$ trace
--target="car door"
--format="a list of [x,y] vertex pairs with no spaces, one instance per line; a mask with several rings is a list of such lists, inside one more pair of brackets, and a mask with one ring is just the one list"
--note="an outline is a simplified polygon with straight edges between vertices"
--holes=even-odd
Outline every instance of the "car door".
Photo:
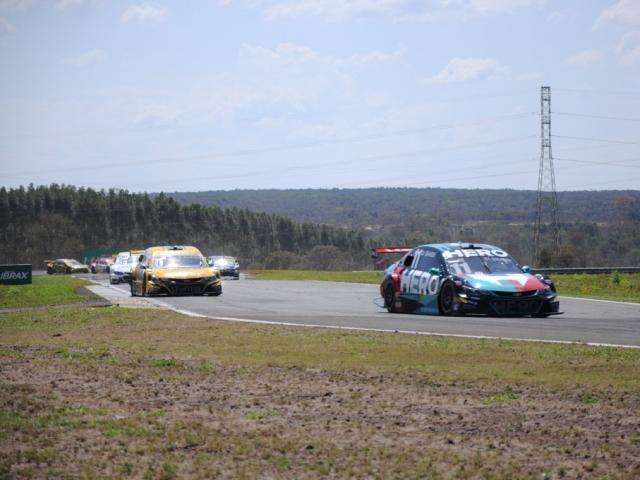
[[417,261],[414,275],[417,279],[413,282],[416,286],[417,292],[419,296],[433,298],[438,296],[442,273],[442,259],[440,254],[436,249],[426,248],[421,251]]

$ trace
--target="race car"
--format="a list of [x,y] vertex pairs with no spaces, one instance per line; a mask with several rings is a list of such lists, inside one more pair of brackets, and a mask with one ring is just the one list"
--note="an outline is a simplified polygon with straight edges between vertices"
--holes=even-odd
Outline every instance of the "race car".
[[554,283],[541,275],[533,275],[530,267],[522,267],[505,251],[494,246],[482,244],[445,243],[424,245],[412,249],[402,259],[388,267],[380,287],[380,293],[384,300],[384,307],[390,312],[445,315],[483,314],[487,315],[544,317],[561,313]]
[[97,258],[93,260],[90,264],[91,273],[99,273],[104,272],[109,273],[110,269],[114,262],[113,257],[109,255],[105,255]]
[[160,246],[146,249],[139,257],[137,264],[132,271],[131,296],[172,295],[210,295],[217,296],[222,294],[222,282],[219,272],[208,264],[206,259],[197,248],[190,246]]
[[123,282],[129,283],[131,279],[131,273],[138,261],[138,257],[144,252],[140,250],[135,250],[133,251],[119,252],[114,263],[110,268],[109,275],[111,284],[117,284]]
[[237,280],[240,278],[239,263],[235,257],[227,256],[211,256],[206,259],[210,265],[219,270],[221,276],[230,276]]
[[64,274],[85,273],[89,273],[89,267],[83,264],[76,260],[72,259],[57,259],[55,260],[45,260],[46,270],[47,274]]

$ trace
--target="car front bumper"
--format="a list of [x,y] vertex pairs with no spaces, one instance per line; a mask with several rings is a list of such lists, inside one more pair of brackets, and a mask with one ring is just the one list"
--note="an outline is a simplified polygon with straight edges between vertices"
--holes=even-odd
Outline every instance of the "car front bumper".
[[117,272],[111,271],[109,275],[110,279],[111,282],[116,283],[129,283],[131,280],[131,273],[129,272]]
[[208,279],[178,279],[164,278],[162,279],[153,279],[148,281],[146,290],[149,294],[156,295],[184,296],[193,295],[203,295],[209,293],[214,293],[222,288],[222,282],[220,278],[212,280]]
[[526,295],[502,294],[497,293],[480,291],[481,292],[463,292],[458,294],[458,300],[453,309],[459,313],[480,314],[498,316],[522,316],[555,315],[560,314],[558,296],[550,296],[543,293],[538,293],[531,295]]

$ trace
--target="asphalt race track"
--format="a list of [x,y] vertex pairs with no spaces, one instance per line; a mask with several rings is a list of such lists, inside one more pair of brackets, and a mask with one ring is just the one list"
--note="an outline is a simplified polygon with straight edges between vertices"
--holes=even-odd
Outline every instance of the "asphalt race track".
[[[322,282],[274,281],[242,279],[238,281],[224,280],[223,295],[219,297],[155,297],[152,301],[179,310],[208,317],[325,326],[406,331],[414,332],[554,341],[567,341],[617,345],[640,346],[640,305],[626,303],[568,298],[560,299],[563,315],[541,318],[448,317],[396,314],[389,314],[374,303],[374,299],[379,296],[376,285]],[[129,285],[113,286],[124,296],[129,294]],[[107,285],[106,276],[90,275],[95,280]]]

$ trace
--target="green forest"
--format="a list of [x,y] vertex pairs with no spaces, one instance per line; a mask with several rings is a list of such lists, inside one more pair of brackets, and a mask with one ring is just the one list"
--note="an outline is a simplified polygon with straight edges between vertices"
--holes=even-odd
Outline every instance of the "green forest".
[[280,215],[253,212],[240,208],[205,207],[199,204],[181,205],[174,199],[162,194],[151,196],[119,190],[97,191],[92,189],[53,184],[49,186],[31,186],[12,189],[0,188],[0,263],[33,263],[37,269],[44,259],[69,257],[79,259],[83,251],[104,248],[114,251],[168,244],[187,244],[199,247],[204,254],[224,254],[237,256],[244,265],[257,265],[273,256],[276,262],[281,261],[283,253],[308,268],[320,268],[325,264],[342,270],[370,264],[367,245],[362,234],[354,230],[309,223],[298,223]]
[[[371,268],[370,248],[382,244],[420,245],[424,243],[457,241],[490,243],[504,248],[523,264],[531,264],[531,219],[535,197],[529,192],[506,190],[419,190],[428,198],[439,192],[443,194],[438,202],[410,201],[416,189],[241,191],[174,194],[142,194],[119,190],[97,191],[92,189],[53,184],[39,187],[0,188],[0,220],[1,224],[0,263],[27,262],[39,266],[44,259],[65,257],[78,258],[87,250],[108,249],[114,251],[163,244],[188,244],[198,246],[206,255],[224,254],[237,256],[244,267],[275,269],[284,268],[343,270]],[[558,253],[546,247],[538,267],[640,266],[640,191],[611,191],[607,192],[561,192],[562,247]],[[216,195],[230,197],[216,205]]]
[[[183,204],[197,203],[210,206],[246,208],[253,211],[263,211],[287,216],[297,221],[332,224],[356,227],[397,225],[414,216],[428,216],[445,218],[451,223],[459,223],[483,221],[534,222],[537,192],[529,190],[497,189],[409,188],[380,188],[347,189],[232,190],[228,191],[176,192],[167,194]],[[603,190],[599,191],[566,191],[558,193],[561,219],[567,222],[609,222],[613,211],[617,210],[620,199],[629,199],[636,202],[636,220],[640,220],[640,190]]]
[[[531,264],[532,223],[535,217],[536,191],[503,189],[378,188],[356,189],[244,190],[172,193],[166,194],[183,203],[196,202],[223,207],[239,207],[285,215],[299,221],[319,222],[351,228],[362,228],[367,236],[378,243],[398,243],[411,246],[423,243],[456,241],[488,243],[498,245],[507,250],[522,263]],[[540,267],[640,266],[640,190],[579,191],[559,192],[560,218],[562,225],[562,249],[554,253],[549,247],[543,252]]]

